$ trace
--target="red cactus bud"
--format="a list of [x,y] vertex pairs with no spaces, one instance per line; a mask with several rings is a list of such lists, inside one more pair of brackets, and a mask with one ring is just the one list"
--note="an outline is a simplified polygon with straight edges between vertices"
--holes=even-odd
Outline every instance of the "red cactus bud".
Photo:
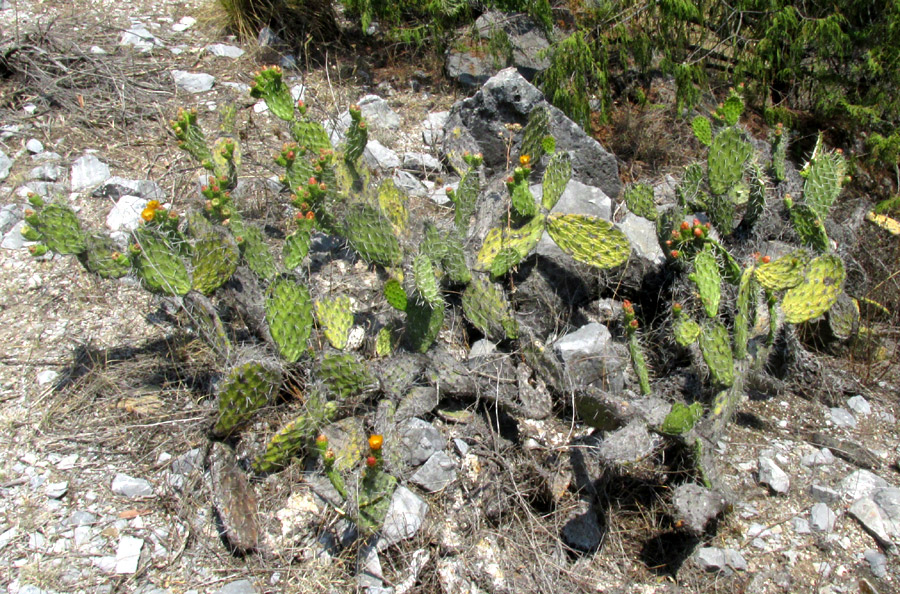
[[629,325],[633,329],[637,329],[639,325],[638,320],[636,319],[632,319]]
[[678,250],[672,250],[670,253],[671,257],[675,259],[676,259],[679,257],[680,253]]
[[370,468],[374,468],[377,464],[377,460],[375,456],[368,456],[366,459],[366,465]]
[[681,313],[683,309],[683,307],[680,303],[676,302],[674,302],[672,307],[673,311],[676,315]]
[[699,219],[695,218],[693,220],[693,227],[696,227],[701,225],[701,221]]
[[761,258],[761,260],[763,264],[767,264],[771,261],[771,257],[767,255]]
[[316,438],[315,442],[317,446],[323,446],[327,445],[328,441],[328,437],[323,434],[319,434]]
[[680,226],[680,229],[684,231],[689,230],[691,227],[689,223],[685,221],[683,221]]
[[704,234],[702,227],[698,227],[694,229],[694,236],[698,238],[702,238]]

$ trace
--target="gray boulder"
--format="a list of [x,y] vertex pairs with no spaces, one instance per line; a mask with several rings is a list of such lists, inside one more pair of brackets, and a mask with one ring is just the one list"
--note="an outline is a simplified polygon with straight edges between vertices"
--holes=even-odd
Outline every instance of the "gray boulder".
[[71,191],[76,192],[83,191],[101,184],[110,178],[111,174],[108,166],[93,155],[86,155],[77,159],[72,165],[70,177]]
[[7,154],[0,149],[0,181],[8,177],[12,164],[12,160],[6,155]]
[[720,493],[692,483],[686,483],[676,487],[673,497],[673,502],[676,512],[676,517],[683,522],[686,528],[696,534],[702,534],[709,523],[725,510],[727,503],[726,499]]
[[598,323],[590,323],[560,338],[551,345],[554,353],[562,362],[563,384],[578,388],[589,386],[599,388],[613,393],[620,392],[624,386],[624,371],[628,355],[624,346],[613,341],[609,329]]

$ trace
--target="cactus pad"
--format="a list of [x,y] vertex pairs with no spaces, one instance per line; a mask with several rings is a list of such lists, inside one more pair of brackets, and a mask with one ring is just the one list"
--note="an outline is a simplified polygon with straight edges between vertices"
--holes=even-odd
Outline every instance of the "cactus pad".
[[776,260],[762,264],[755,269],[755,277],[762,287],[770,291],[779,291],[789,289],[804,281],[804,272],[810,260],[808,253],[802,250],[797,250]]
[[708,321],[702,328],[699,338],[699,343],[703,358],[707,365],[713,378],[720,384],[727,387],[732,385],[734,381],[734,366],[731,346],[728,332],[724,325],[716,321]]
[[297,120],[292,124],[291,131],[291,135],[298,146],[306,150],[308,154],[315,155],[319,154],[322,150],[331,150],[332,146],[327,131],[320,123],[307,120],[303,118]]
[[230,225],[233,234],[240,248],[241,253],[248,267],[259,277],[267,280],[273,278],[278,272],[274,258],[265,242],[264,235],[261,229],[254,225],[248,224],[232,218]]
[[733,89],[716,113],[724,120],[726,125],[733,126],[737,124],[744,109],[744,103],[742,97],[736,92]]
[[179,147],[187,152],[196,160],[200,163],[211,163],[212,155],[206,143],[205,137],[200,127],[197,122],[197,109],[188,110],[180,109],[176,120],[171,123],[178,141]]
[[644,184],[631,184],[626,188],[624,196],[626,205],[631,212],[635,214],[651,221],[656,221],[658,216],[654,202],[654,192],[651,186]]
[[103,278],[120,278],[128,274],[131,270],[131,261],[128,256],[119,252],[119,248],[113,240],[107,236],[87,236],[86,241],[86,250],[77,256],[86,270]]
[[58,203],[51,203],[42,207],[36,215],[29,218],[29,224],[41,234],[44,242],[51,251],[60,254],[77,254],[82,252],[87,248],[85,235],[82,230],[80,223],[75,213],[69,206]]
[[747,355],[747,349],[751,320],[754,316],[754,310],[758,289],[755,284],[754,277],[754,270],[752,266],[743,272],[739,283],[734,324],[734,356],[738,359],[744,359]]
[[332,299],[316,301],[316,313],[319,324],[323,327],[326,338],[334,348],[341,350],[346,347],[350,331],[353,324],[353,315],[350,297],[343,295]]
[[413,264],[413,278],[417,293],[430,306],[435,307],[442,299],[431,260],[426,254],[420,253],[415,258]]
[[[476,262],[480,270],[490,270],[494,276],[500,276],[524,259],[538,243],[544,231],[544,221],[542,217],[535,217],[519,229],[501,228],[495,228],[490,230],[485,238],[481,249],[476,258]],[[506,269],[501,271],[494,268],[494,261],[502,250],[513,250],[518,258],[510,258],[509,253],[504,257]]]
[[518,334],[518,326],[512,315],[509,303],[503,290],[497,285],[481,277],[477,277],[470,282],[462,296],[462,304],[464,315],[475,327],[491,340],[514,339]]
[[146,229],[136,234],[140,251],[137,257],[133,259],[137,271],[147,288],[152,291],[173,295],[183,295],[191,289],[191,279],[185,266],[175,249],[163,235]]
[[670,411],[659,428],[660,432],[667,435],[681,435],[690,431],[697,422],[702,418],[703,412],[703,407],[701,403],[695,402],[688,406],[679,402],[675,402]]
[[686,348],[698,340],[701,330],[700,326],[695,321],[688,319],[677,319],[674,323],[673,328],[675,340],[681,346]]
[[393,232],[393,227],[390,221],[377,210],[367,205],[357,205],[346,214],[344,232],[353,247],[361,257],[367,261],[376,263],[386,267],[399,265],[402,259],[402,252],[400,244]]
[[539,162],[544,152],[544,138],[550,134],[550,129],[549,125],[550,119],[548,109],[544,106],[540,106],[533,109],[529,114],[528,120],[524,129],[523,134],[520,154],[529,156],[533,163]]
[[711,249],[705,249],[694,258],[694,271],[688,276],[696,285],[707,316],[713,318],[717,317],[721,295],[721,278],[715,256],[712,253]]
[[397,479],[391,475],[384,472],[379,469],[367,468],[359,487],[357,504],[358,508],[357,527],[364,534],[371,534],[379,529],[390,507],[392,494],[396,487]]
[[462,242],[455,231],[450,231],[445,238],[446,248],[446,253],[441,261],[441,265],[450,282],[462,284],[468,283],[471,279],[471,273],[468,267]]
[[691,126],[694,134],[698,141],[704,146],[709,147],[712,143],[712,128],[710,120],[706,117],[698,114],[692,121]]
[[230,237],[216,233],[212,233],[202,237],[195,242],[192,254],[193,276],[192,288],[207,296],[227,282],[236,270],[240,256],[238,249]]
[[840,258],[834,255],[823,255],[812,260],[807,267],[804,274],[804,281],[786,292],[781,304],[787,322],[795,324],[810,320],[823,314],[835,303],[841,293],[845,276],[844,266]]
[[272,395],[280,389],[282,378],[280,370],[270,362],[260,361],[251,361],[234,367],[223,381],[218,393],[219,407],[219,418],[213,430],[214,436],[227,437],[248,420],[261,408],[269,402]]
[[272,337],[278,346],[280,355],[290,362],[296,362],[306,351],[307,343],[312,327],[312,301],[307,287],[288,278],[281,278],[274,281],[269,287],[265,306],[266,318]]
[[807,175],[804,185],[804,201],[820,219],[825,219],[832,205],[837,198],[841,191],[846,169],[846,164],[842,155],[835,152],[821,152],[808,164]]
[[755,163],[750,167],[749,188],[748,198],[742,222],[746,226],[752,226],[757,222],[764,212],[766,207],[766,178],[762,168],[759,164]]
[[256,75],[250,93],[253,98],[263,98],[270,111],[277,117],[286,121],[294,120],[294,102],[290,91],[283,80],[281,67],[273,66],[264,69]]
[[391,354],[396,349],[397,343],[397,337],[390,327],[385,326],[380,329],[376,336],[375,343],[375,352],[377,357],[385,357]]
[[446,305],[442,300],[434,308],[424,303],[417,303],[410,301],[406,309],[407,317],[406,330],[404,336],[406,344],[412,351],[424,353],[433,343],[441,329],[443,323]]
[[599,218],[583,215],[569,214],[565,215],[550,215],[547,220],[547,230],[551,237],[561,249],[579,262],[603,269],[613,268],[627,262],[631,252],[631,246],[625,234],[611,223]]
[[346,134],[346,141],[344,147],[344,158],[347,163],[353,163],[361,157],[368,141],[368,127],[358,108],[352,106],[349,111],[351,118],[351,123]]
[[384,287],[384,294],[386,299],[391,306],[400,311],[407,311],[408,299],[407,294],[402,285],[398,280],[392,278],[386,281]]
[[527,178],[524,178],[510,185],[509,189],[511,197],[511,204],[514,212],[520,217],[526,218],[534,216],[537,212],[537,207],[534,196],[530,189]]
[[189,292],[184,299],[184,307],[194,327],[205,342],[212,347],[216,354],[222,357],[227,357],[231,350],[231,343],[229,339],[228,332],[211,300],[197,292]]
[[361,392],[367,388],[373,383],[373,379],[368,370],[365,363],[352,354],[325,354],[321,359],[318,371],[318,376],[324,383],[328,391],[339,398],[344,399]]
[[822,219],[818,216],[813,208],[806,204],[794,204],[790,209],[790,215],[792,224],[803,244],[819,252],[825,252],[829,250],[830,245]]
[[378,203],[382,212],[392,224],[396,236],[402,236],[407,233],[409,220],[409,213],[407,205],[407,199],[396,186],[390,177],[381,183],[378,189]]
[[451,198],[455,206],[454,223],[457,229],[461,234],[465,234],[468,227],[470,217],[475,213],[476,203],[480,191],[479,174],[473,167],[470,167],[461,179],[455,192],[453,192]]
[[304,219],[297,230],[287,236],[282,249],[282,256],[284,265],[289,271],[300,265],[308,253],[311,242],[311,234],[313,222],[307,219]]
[[568,152],[560,152],[553,155],[546,168],[542,182],[542,207],[548,211],[552,210],[559,200],[568,184],[571,177],[572,168],[570,156]]
[[731,186],[735,184],[741,179],[743,172],[743,165],[752,153],[752,146],[746,141],[738,128],[727,128],[716,136],[709,148],[708,161],[708,179],[710,188],[714,194],[725,194]]

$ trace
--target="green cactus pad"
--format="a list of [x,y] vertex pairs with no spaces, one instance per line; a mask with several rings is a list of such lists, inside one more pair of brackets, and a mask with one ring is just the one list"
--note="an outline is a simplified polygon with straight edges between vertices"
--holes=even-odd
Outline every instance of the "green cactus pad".
[[529,114],[528,120],[523,131],[521,148],[519,154],[529,156],[533,163],[539,162],[544,152],[544,140],[550,133],[549,121],[550,123],[549,110],[544,106],[537,106]]
[[758,289],[755,284],[754,277],[755,270],[751,267],[745,270],[742,275],[738,287],[737,306],[734,321],[734,355],[736,359],[744,359],[747,355],[747,349],[751,320],[754,316],[754,310]]
[[709,147],[712,143],[712,126],[710,120],[704,116],[698,115],[692,120],[691,125],[694,134],[698,141],[704,146]]
[[345,215],[344,228],[345,235],[359,255],[367,261],[379,264],[386,267],[397,266],[402,262],[402,250],[398,240],[393,232],[393,227],[390,221],[382,215],[380,211],[367,205],[356,205]]
[[311,232],[313,225],[313,221],[303,220],[296,231],[287,237],[282,249],[282,256],[284,265],[289,271],[300,265],[308,253],[311,242]]
[[631,212],[637,215],[652,221],[656,221],[658,216],[654,201],[654,192],[652,187],[646,184],[631,184],[625,189],[624,198],[626,205]]
[[675,340],[681,346],[686,348],[698,340],[701,330],[700,326],[692,320],[688,319],[679,319],[674,322],[673,328]]
[[120,278],[128,274],[132,268],[130,257],[125,254],[121,253],[116,243],[107,236],[87,236],[86,241],[86,250],[78,255],[79,260],[86,270],[103,278]]
[[695,402],[688,406],[679,402],[675,402],[670,411],[659,428],[660,432],[667,435],[682,435],[690,431],[693,427],[703,416],[703,407],[701,403]]
[[755,270],[756,279],[762,287],[770,291],[777,291],[786,290],[796,286],[804,281],[804,272],[810,260],[809,254],[802,250],[797,250],[778,259],[758,266]]
[[734,381],[734,366],[731,346],[728,332],[724,325],[716,321],[709,321],[703,325],[699,338],[699,344],[703,358],[709,368],[711,374],[717,383],[727,387],[732,385]]
[[551,237],[562,250],[579,262],[603,269],[608,269],[624,264],[630,256],[631,246],[625,234],[611,223],[602,219],[584,215],[568,214],[564,215],[550,215],[547,220],[547,230]]
[[542,207],[548,211],[552,210],[559,200],[568,184],[570,180],[572,171],[571,158],[568,152],[558,152],[552,157],[546,168],[542,182]]
[[241,164],[241,155],[240,144],[235,138],[229,137],[220,137],[214,142],[211,154],[212,171],[216,178],[225,180],[226,187],[233,187],[237,184],[238,170]]
[[845,341],[855,336],[859,330],[860,316],[860,311],[856,302],[844,292],[842,292],[828,311],[827,316],[828,329],[833,337],[841,341]]
[[755,224],[764,213],[766,206],[766,178],[762,167],[755,162],[750,168],[748,199],[742,221],[745,226],[751,226]]
[[281,278],[274,281],[269,287],[265,306],[266,318],[272,338],[278,346],[280,354],[289,362],[294,363],[306,352],[308,339],[311,333],[313,321],[312,312],[312,301],[307,287],[288,278]]
[[77,254],[83,252],[87,247],[86,238],[75,212],[67,205],[56,203],[49,203],[39,210],[35,218],[28,222],[41,234],[44,242],[51,251],[60,254]]
[[184,307],[192,324],[205,342],[212,347],[215,353],[221,357],[226,358],[231,351],[231,343],[227,330],[211,300],[197,292],[189,292],[184,299]]
[[272,396],[280,389],[282,378],[280,370],[270,362],[260,361],[251,361],[234,367],[223,381],[218,393],[219,418],[213,429],[213,434],[218,437],[227,437],[250,419],[256,412],[267,404]]
[[374,381],[367,368],[365,363],[354,355],[349,354],[325,354],[320,361],[317,377],[324,382],[326,389],[341,400],[360,393],[371,386]]
[[274,258],[265,242],[264,234],[257,226],[232,218],[229,226],[239,246],[242,255],[248,267],[259,277],[266,280],[273,278],[278,271]]
[[406,196],[401,193],[394,183],[392,178],[388,178],[381,183],[378,189],[378,203],[382,212],[392,224],[396,236],[403,236],[408,232],[409,214]]
[[375,346],[375,352],[377,357],[385,357],[391,354],[396,349],[398,340],[396,335],[390,327],[382,327],[376,335]]
[[[476,257],[477,268],[485,271],[490,270],[494,276],[500,276],[524,259],[538,243],[544,231],[544,217],[535,217],[519,229],[503,228],[495,228],[490,230],[485,238],[481,249]],[[506,270],[495,272],[494,261],[500,252],[509,249],[514,250],[519,259],[511,259],[507,254],[505,258]]]
[[170,244],[164,236],[148,229],[144,229],[135,234],[141,252],[133,260],[138,274],[147,288],[152,291],[173,295],[185,295],[192,287],[190,276],[182,260],[177,254],[178,250]]
[[787,291],[784,296],[781,305],[786,321],[793,324],[804,322],[824,314],[835,303],[842,291],[845,278],[845,270],[841,259],[834,255],[823,255],[812,260],[806,268],[803,282]]
[[464,314],[471,324],[492,340],[513,339],[518,336],[518,326],[512,315],[510,306],[504,291],[497,285],[481,277],[477,277],[470,282],[462,296],[462,305]]
[[726,195],[712,195],[707,197],[706,202],[706,212],[712,225],[723,235],[729,235],[734,232],[735,214],[735,204],[732,196]]
[[433,308],[427,304],[410,301],[406,309],[407,317],[406,327],[404,338],[407,345],[411,351],[425,353],[433,343],[441,329],[443,323],[446,305],[442,300]]
[[445,238],[446,248],[446,254],[441,260],[441,265],[447,277],[452,283],[465,284],[470,281],[472,276],[467,264],[464,248],[461,240],[458,236],[455,231],[450,231]]
[[708,179],[710,188],[714,194],[725,194],[729,188],[738,182],[742,178],[744,164],[752,153],[752,146],[744,139],[741,131],[737,128],[726,128],[715,137],[709,149],[708,160]]
[[430,306],[435,307],[442,299],[432,263],[429,257],[422,252],[415,257],[413,264],[413,278],[417,293]]
[[263,98],[270,111],[277,117],[286,121],[294,120],[294,102],[290,91],[283,81],[281,68],[274,66],[262,70],[255,77],[250,93],[253,98]]
[[780,182],[785,180],[787,175],[786,171],[787,155],[787,150],[789,142],[789,135],[787,129],[781,128],[775,135],[771,143],[772,147],[772,171],[776,180]]
[[284,426],[270,439],[265,451],[256,458],[252,464],[254,471],[261,473],[270,473],[279,471],[288,466],[291,460],[301,454],[307,448],[319,429],[327,422],[333,419],[338,411],[335,402],[324,402],[320,396],[313,394],[307,400],[307,411]]
[[368,128],[366,123],[357,110],[350,109],[351,123],[346,134],[346,141],[344,147],[344,158],[347,163],[354,163],[361,157],[368,142]]
[[316,156],[323,150],[331,150],[332,147],[328,133],[320,123],[311,121],[304,119],[298,119],[292,124],[291,131],[291,135],[298,146],[306,150],[309,155]]
[[640,389],[642,395],[647,395],[651,394],[651,389],[649,379],[649,372],[645,357],[636,331],[632,330],[628,332],[628,347],[633,369],[638,377]]
[[513,210],[519,217],[526,218],[531,217],[537,214],[537,207],[535,199],[529,187],[528,180],[529,179],[525,178],[512,185],[510,189],[511,203]]
[[826,233],[823,221],[809,205],[805,204],[795,204],[790,209],[790,215],[792,224],[803,244],[819,252],[824,252],[828,251],[830,247],[830,243]]
[[205,137],[197,121],[197,109],[186,110],[180,109],[177,118],[172,124],[176,137],[179,142],[179,147],[189,153],[197,162],[202,163],[211,164],[212,160],[212,155],[206,143]]
[[680,206],[685,207],[692,203],[696,202],[703,193],[704,172],[702,167],[697,163],[692,163],[685,168],[684,174],[681,183],[675,191],[679,200]]
[[342,350],[347,344],[350,330],[353,324],[353,315],[350,297],[343,295],[327,300],[320,300],[316,302],[316,313],[319,324],[323,327],[326,338],[335,349]]
[[406,311],[408,304],[408,296],[402,285],[398,280],[391,278],[386,281],[384,287],[384,295],[389,304],[396,309],[400,311]]
[[382,523],[390,507],[391,498],[397,483],[397,478],[380,470],[366,469],[364,477],[359,486],[358,499],[358,510],[357,525],[359,530],[364,534],[372,534],[381,528]]
[[742,98],[737,92],[732,91],[717,111],[718,114],[728,126],[733,126],[737,124],[744,109],[744,103]]
[[809,165],[804,186],[804,201],[820,219],[825,219],[831,207],[841,191],[846,170],[846,164],[843,156],[835,152],[823,152],[815,157]]
[[448,248],[446,239],[437,227],[430,221],[425,221],[423,228],[424,237],[420,247],[421,252],[425,254],[435,263],[441,262],[447,254]]
[[713,318],[717,317],[721,295],[721,285],[722,281],[716,259],[711,249],[708,248],[697,254],[694,260],[694,271],[688,276],[697,286],[700,298],[708,317]]
[[735,259],[722,244],[713,240],[708,240],[707,243],[711,248],[716,258],[721,276],[730,284],[735,285],[739,283],[742,272],[742,269]]
[[235,273],[240,257],[240,252],[231,237],[216,233],[212,233],[198,239],[195,243],[192,255],[193,277],[192,288],[204,294],[209,295],[224,284]]
[[468,228],[469,220],[475,211],[478,196],[480,191],[479,173],[471,166],[461,179],[457,188],[452,197],[455,206],[454,221],[455,227],[463,236]]

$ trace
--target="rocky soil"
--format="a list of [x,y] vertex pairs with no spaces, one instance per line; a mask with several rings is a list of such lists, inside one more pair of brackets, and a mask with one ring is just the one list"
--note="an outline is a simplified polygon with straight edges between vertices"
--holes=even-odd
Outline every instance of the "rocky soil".
[[[330,429],[329,440],[350,450],[368,430],[382,430],[394,451],[401,480],[383,528],[375,537],[360,539],[321,475],[295,465],[278,474],[247,480],[246,462],[300,403],[291,401],[251,428],[235,451],[207,438],[216,410],[208,394],[221,371],[169,302],[142,291],[136,280],[108,281],[88,276],[73,258],[32,259],[20,234],[27,191],[65,199],[93,224],[126,238],[150,198],[182,210],[198,204],[198,170],[175,146],[167,124],[178,106],[195,106],[214,123],[226,104],[236,104],[247,172],[237,195],[256,219],[277,227],[285,212],[270,156],[287,139],[265,107],[247,94],[252,72],[265,62],[285,59],[272,48],[229,40],[209,18],[209,6],[194,2],[55,2],[1,0],[0,39],[27,53],[32,75],[0,81],[0,449],[0,581],[9,594],[65,592],[217,593],[286,592],[716,592],[900,592],[900,441],[897,375],[880,366],[823,355],[810,359],[819,384],[787,381],[788,388],[746,399],[715,447],[725,498],[703,491],[672,494],[686,480],[679,455],[639,429],[597,430],[582,422],[569,402],[553,402],[539,379],[521,378],[525,365],[507,367],[503,381],[520,388],[503,401],[499,370],[484,374],[498,383],[495,399],[458,387],[455,398],[440,399],[435,388],[423,385],[399,395],[390,423],[382,406],[369,427],[352,418]],[[287,70],[289,85],[319,119],[341,122],[346,104],[358,102],[372,127],[366,162],[410,195],[413,214],[450,217],[445,188],[459,181],[443,158],[446,145],[480,151],[502,170],[511,145],[499,120],[479,128],[452,106],[478,89],[455,90],[425,72],[390,66],[361,73],[341,60],[308,70]],[[621,188],[615,157],[569,130],[561,119],[554,135],[577,146],[576,175],[560,206],[614,219],[630,234],[643,275],[665,262],[653,233],[616,202]],[[562,357],[601,358],[625,391],[636,384],[613,329],[621,302],[596,298],[559,326],[560,319],[530,319]],[[318,295],[342,288],[365,306],[378,275],[329,238],[319,237],[312,247]],[[458,377],[494,364],[495,342],[460,343],[449,330],[437,350]],[[504,71],[473,104],[533,91],[511,71]],[[641,415],[653,416],[658,402],[633,400]],[[537,254],[552,262],[555,245],[542,243]]]

